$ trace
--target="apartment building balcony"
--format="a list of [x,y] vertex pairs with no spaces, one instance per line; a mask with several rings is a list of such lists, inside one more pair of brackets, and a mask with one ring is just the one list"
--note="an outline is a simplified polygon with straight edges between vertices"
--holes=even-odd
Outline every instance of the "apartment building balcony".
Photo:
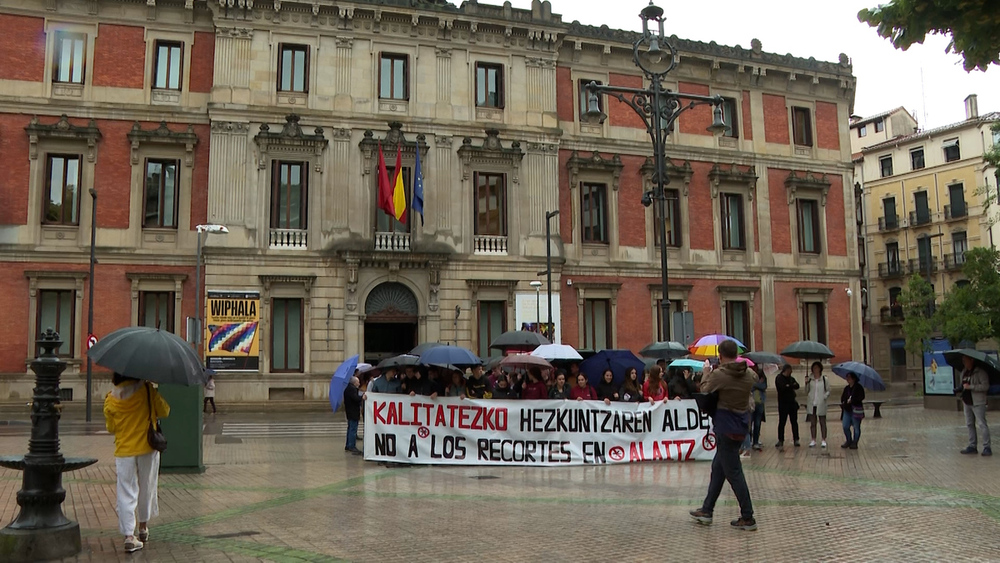
[[474,237],[474,254],[479,255],[485,255],[504,256],[508,254],[508,236],[478,235]]
[[270,229],[269,234],[269,248],[279,250],[308,250],[308,243],[307,230],[293,229]]
[[898,216],[888,216],[884,217],[880,217],[878,220],[878,229],[880,232],[884,232],[896,230],[901,227],[901,222]]
[[933,273],[937,271],[939,266],[935,258],[931,257],[920,259],[912,259],[908,261],[908,273],[912,275],[925,275],[930,272]]
[[410,252],[411,248],[411,236],[409,233],[389,232],[375,232],[374,248],[376,251],[393,252]]
[[879,277],[884,279],[900,277],[906,272],[902,261],[895,260],[897,261],[882,262],[878,264],[878,273]]
[[965,262],[965,252],[959,252],[961,253],[949,254],[945,254],[943,258],[943,266],[946,271],[957,271],[963,269]]
[[944,217],[946,221],[959,220],[964,219],[968,217],[968,207],[963,203],[960,205],[944,205]]
[[886,306],[880,309],[880,322],[884,325],[890,325],[901,324],[905,319],[902,307],[898,305]]
[[909,225],[912,227],[928,225],[932,222],[933,218],[932,214],[929,211],[925,212],[911,211],[909,217]]

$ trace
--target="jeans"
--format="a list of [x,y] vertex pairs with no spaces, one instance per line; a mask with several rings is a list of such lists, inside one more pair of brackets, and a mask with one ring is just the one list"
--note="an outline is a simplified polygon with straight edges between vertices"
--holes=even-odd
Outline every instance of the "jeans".
[[779,415],[778,442],[784,442],[786,420],[790,421],[791,425],[793,440],[799,441],[799,431],[797,417],[797,406],[794,404],[784,405],[779,403]]
[[[977,442],[981,439],[984,449],[991,448],[990,435],[986,419],[986,411],[987,405],[972,406],[963,404],[964,408],[966,423],[968,428],[969,440],[969,448],[977,449]],[[977,422],[979,431],[977,436]]]
[[359,422],[358,420],[352,420],[348,419],[348,425],[347,436],[345,449],[350,450],[356,449],[357,432],[358,428]]
[[702,507],[703,511],[709,514],[713,513],[715,505],[721,493],[724,483],[728,481],[738,501],[742,518],[749,519],[753,517],[753,509],[750,495],[742,468],[739,452],[741,442],[720,434],[717,438],[717,447],[715,456],[712,463],[711,478],[707,494]]
[[[851,412],[844,412],[842,416],[842,423],[847,442],[857,444],[861,434],[861,423],[862,419],[854,417]],[[853,439],[851,432],[853,426]]]
[[752,414],[752,443],[755,445],[760,443],[760,432],[765,410],[763,405],[757,405]]
[[827,437],[827,416],[817,416],[817,407],[812,407],[812,411],[810,431],[812,440],[815,440],[817,433],[817,421],[821,430],[822,440],[825,441]]

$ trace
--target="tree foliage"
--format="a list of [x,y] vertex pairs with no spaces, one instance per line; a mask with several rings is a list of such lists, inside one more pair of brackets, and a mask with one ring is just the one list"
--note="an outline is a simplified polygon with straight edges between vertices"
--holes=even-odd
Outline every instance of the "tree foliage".
[[922,276],[916,275],[911,278],[898,297],[898,301],[902,306],[904,314],[903,331],[906,341],[906,350],[911,354],[922,356],[925,351],[930,351],[930,337],[935,328],[931,311],[934,295],[931,285]]
[[1000,9],[996,0],[893,0],[885,4],[869,9],[862,9],[858,14],[858,20],[876,28],[879,35],[890,40],[897,49],[905,50],[915,43],[923,43],[928,33],[952,36],[946,51],[959,53],[964,59],[964,66],[967,71],[977,69],[985,71],[990,64],[1000,64]]
[[936,309],[933,322],[939,329],[943,337],[948,341],[952,348],[958,348],[964,343],[971,343],[974,347],[975,343],[991,336],[989,318],[979,312],[979,306],[976,295],[970,286],[956,286],[947,294],[942,302]]

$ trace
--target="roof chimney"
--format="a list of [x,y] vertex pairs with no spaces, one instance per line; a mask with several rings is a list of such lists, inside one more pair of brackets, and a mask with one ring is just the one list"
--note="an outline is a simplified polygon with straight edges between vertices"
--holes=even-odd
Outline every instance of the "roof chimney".
[[965,99],[965,103],[966,119],[974,119],[979,117],[978,109],[977,94],[971,94]]

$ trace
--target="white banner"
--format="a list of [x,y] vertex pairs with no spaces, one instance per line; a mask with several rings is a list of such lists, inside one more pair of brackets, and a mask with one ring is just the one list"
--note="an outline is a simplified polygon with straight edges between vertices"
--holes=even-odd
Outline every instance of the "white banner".
[[708,416],[700,412],[694,400],[660,402],[652,406],[648,403],[605,403],[597,401],[537,400],[479,400],[368,393],[365,408],[364,455],[365,460],[421,464],[562,466],[569,465],[621,463],[659,460],[682,461],[713,459],[716,442]]

